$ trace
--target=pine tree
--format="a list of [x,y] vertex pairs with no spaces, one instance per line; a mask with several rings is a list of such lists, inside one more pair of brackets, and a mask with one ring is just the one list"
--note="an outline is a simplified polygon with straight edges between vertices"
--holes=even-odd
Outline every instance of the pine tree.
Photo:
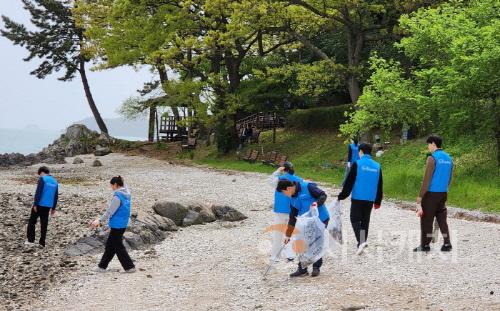
[[75,22],[72,16],[73,0],[22,0],[24,7],[31,15],[31,23],[35,26],[35,30],[30,30],[24,25],[16,22],[7,17],[2,15],[2,19],[6,28],[0,30],[1,35],[12,41],[16,45],[25,47],[30,55],[22,60],[27,62],[37,58],[42,61],[36,69],[30,73],[38,78],[43,79],[50,74],[63,70],[64,74],[57,79],[64,81],[71,81],[78,73],[81,78],[87,100],[101,132],[108,134],[107,128],[97,108],[92,95],[86,74],[86,63],[91,60],[83,53],[83,47],[85,43],[84,30],[76,26]]

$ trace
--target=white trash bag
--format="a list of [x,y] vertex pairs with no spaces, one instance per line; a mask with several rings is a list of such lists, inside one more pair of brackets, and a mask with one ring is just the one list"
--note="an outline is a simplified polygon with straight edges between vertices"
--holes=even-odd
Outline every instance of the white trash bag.
[[338,199],[334,199],[333,201],[328,204],[327,209],[330,216],[330,219],[328,224],[327,229],[331,237],[340,244],[343,244],[342,229],[342,222],[341,218],[342,214],[341,209],[341,203]]
[[319,218],[319,213],[317,208],[313,208],[308,212],[301,216],[297,217],[297,221],[295,227],[297,232],[295,236],[294,249],[298,255],[302,267],[304,268],[312,264],[324,256],[326,250],[325,245],[325,241],[327,237],[325,234],[325,226]]

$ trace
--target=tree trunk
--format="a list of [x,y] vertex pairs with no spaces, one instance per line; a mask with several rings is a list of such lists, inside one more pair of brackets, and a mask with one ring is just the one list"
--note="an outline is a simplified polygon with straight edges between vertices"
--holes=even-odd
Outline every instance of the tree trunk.
[[150,108],[149,109],[149,115],[148,134],[148,140],[149,142],[153,142],[154,141],[155,127],[155,120],[157,112],[156,111],[156,105],[152,104]]
[[158,112],[156,108],[155,110],[155,115],[156,131],[156,135],[157,143],[160,144],[159,128],[158,119]]
[[346,27],[347,40],[348,52],[348,72],[347,83],[350,96],[352,103],[356,103],[358,99],[361,94],[361,90],[359,82],[358,74],[359,66],[361,59],[361,54],[364,42],[363,32],[354,31]]
[[94,101],[87,78],[85,68],[85,61],[81,60],[79,64],[79,71],[84,88],[85,93],[87,100],[92,112],[97,124],[99,128],[102,133],[108,134],[108,130],[102,118]]
[[[148,139],[149,143],[154,141],[155,133],[155,125],[156,127],[156,132],[158,132],[157,111],[157,105],[153,104],[152,104],[149,110],[149,114],[148,135]],[[163,86],[163,85],[168,79],[167,73],[165,69],[164,68],[163,64],[159,63],[156,67],[158,71],[161,85]],[[158,136],[157,134],[157,138],[158,140]]]

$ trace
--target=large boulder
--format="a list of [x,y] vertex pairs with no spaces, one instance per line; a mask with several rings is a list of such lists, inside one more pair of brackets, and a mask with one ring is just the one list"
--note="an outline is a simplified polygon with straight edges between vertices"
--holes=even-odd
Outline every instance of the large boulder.
[[79,124],[75,124],[67,128],[66,133],[61,135],[59,139],[50,144],[37,154],[33,154],[26,156],[19,154],[0,154],[0,166],[25,165],[32,165],[37,163],[56,164],[64,164],[66,157],[72,157],[83,154],[95,153],[96,156],[104,156],[111,152],[110,147],[114,142],[113,138],[106,134],[100,134],[87,128],[83,125]]
[[147,215],[144,220],[145,223],[150,224],[154,226],[157,226],[160,230],[165,231],[177,231],[178,229],[177,225],[174,222],[174,221],[166,217],[164,217],[156,214],[154,215]]
[[68,157],[72,157],[77,155],[84,154],[88,153],[88,146],[84,143],[80,141],[74,140],[70,140],[72,141],[69,141],[65,149],[65,152]]
[[96,141],[99,146],[108,147],[114,142],[114,139],[110,136],[104,133],[101,133],[97,139]]
[[206,223],[207,222],[213,222],[217,219],[215,215],[209,206],[203,204],[195,203],[190,205],[189,205],[188,209],[190,210],[198,213],[200,218],[201,218],[202,222]]
[[[151,216],[149,215],[142,219],[130,219],[129,226],[124,236],[124,243],[126,247],[134,250],[143,249],[148,246],[160,242],[165,239],[168,233],[165,231],[172,231],[177,230],[177,226],[169,219],[157,215]],[[79,239],[67,247],[64,253],[69,256],[78,256],[88,254],[102,253],[110,230],[105,230],[99,229],[91,235]]]
[[239,221],[248,218],[247,216],[235,209],[229,206],[221,206],[213,205],[211,208],[217,219],[223,220],[226,221]]
[[192,210],[188,210],[188,212],[186,216],[183,220],[182,224],[184,227],[194,225],[204,224],[201,214],[197,212]]
[[89,129],[84,125],[80,124],[73,124],[67,128],[65,135],[66,138],[71,141],[72,140],[80,141],[83,139],[94,137],[98,137],[99,135],[98,133]]
[[102,147],[98,145],[95,150],[94,153],[95,156],[104,156],[110,153],[111,153],[111,151],[109,147]]
[[184,219],[188,213],[189,209],[185,206],[176,202],[164,201],[166,202],[158,202],[153,205],[153,210],[159,215],[171,219],[178,226],[182,226]]

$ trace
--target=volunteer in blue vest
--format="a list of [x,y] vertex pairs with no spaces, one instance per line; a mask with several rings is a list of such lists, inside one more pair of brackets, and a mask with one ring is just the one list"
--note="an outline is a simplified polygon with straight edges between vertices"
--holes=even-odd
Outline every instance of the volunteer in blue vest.
[[451,157],[441,149],[442,145],[442,137],[432,135],[427,138],[428,149],[431,153],[426,162],[426,168],[419,196],[417,198],[417,205],[419,205],[416,216],[420,217],[421,229],[421,245],[413,250],[416,251],[430,251],[430,245],[433,235],[432,235],[434,218],[436,219],[444,239],[444,243],[440,251],[452,251],[447,220],[447,209],[445,205],[447,198],[448,189],[451,182],[453,169],[453,162]]
[[91,224],[92,227],[96,228],[107,221],[110,228],[110,232],[105,246],[105,250],[98,267],[98,272],[105,272],[110,262],[116,254],[125,272],[131,273],[135,272],[135,266],[126,249],[123,243],[123,236],[127,228],[131,212],[131,195],[128,189],[124,186],[124,182],[122,176],[112,177],[110,182],[112,190],[114,191],[113,197],[108,207],[103,215],[98,219],[94,220]]
[[38,169],[39,177],[33,204],[27,229],[27,241],[24,243],[29,246],[34,245],[35,237],[35,229],[38,218],[40,218],[41,230],[39,242],[39,247],[45,247],[46,237],[49,218],[49,215],[54,216],[58,200],[58,183],[56,179],[50,175],[50,171],[47,167],[43,166]]
[[342,185],[344,184],[346,180],[349,173],[350,169],[355,162],[359,159],[359,149],[358,142],[357,138],[353,138],[352,140],[351,138],[351,144],[349,144],[348,149],[348,155],[344,178]]
[[[289,243],[297,220],[297,216],[301,216],[309,211],[314,202],[317,206],[320,220],[327,226],[330,218],[325,204],[327,197],[326,193],[322,190],[314,183],[302,181],[292,181],[284,179],[279,181],[276,189],[291,199],[291,207],[287,231],[286,234],[285,244]],[[297,269],[294,273],[290,274],[290,277],[300,277],[309,275],[307,267],[302,267],[300,261]],[[313,264],[313,270],[311,276],[314,277],[318,276],[323,262],[322,258],[321,258]]]
[[[282,193],[275,190],[274,201],[274,218],[272,228],[272,242],[271,261],[279,261],[279,254],[284,242],[286,236],[285,235],[289,219],[291,199]],[[287,161],[271,175],[269,181],[274,190],[277,187],[279,180],[287,180],[301,182],[302,180],[300,177],[296,176],[292,163]],[[289,261],[293,261],[294,257],[294,253],[290,243],[284,249],[285,255]]]
[[355,161],[352,166],[342,190],[338,196],[338,200],[345,200],[352,192],[351,201],[350,219],[357,241],[357,253],[359,256],[367,245],[367,240],[371,213],[373,207],[376,209],[380,208],[383,195],[383,184],[381,167],[379,163],[373,160],[371,156],[372,150],[372,145],[365,143],[359,144],[359,160]]

